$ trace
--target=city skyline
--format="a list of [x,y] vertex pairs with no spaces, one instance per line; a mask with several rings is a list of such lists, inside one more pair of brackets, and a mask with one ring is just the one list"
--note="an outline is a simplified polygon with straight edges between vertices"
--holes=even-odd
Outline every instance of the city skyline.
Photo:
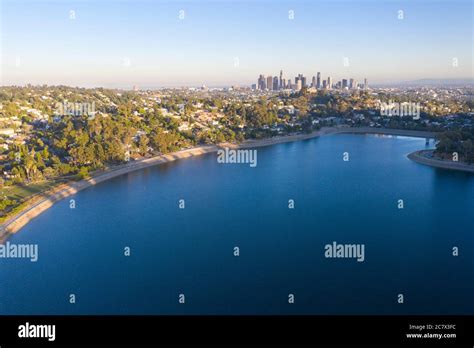
[[334,84],[334,79],[330,75],[321,80],[321,72],[318,71],[317,74],[312,76],[310,81],[305,75],[300,73],[292,78],[284,75],[283,70],[280,70],[279,76],[268,75],[260,74],[257,80],[257,83],[251,85],[252,89],[257,90],[271,90],[275,91],[288,89],[289,90],[294,90],[298,91],[305,87],[307,88],[324,89],[349,89],[354,90],[361,89],[368,90],[368,79],[365,77],[362,82],[352,78],[344,78],[338,81]]
[[[251,3],[245,1],[229,2],[220,1],[195,3],[190,1],[172,3],[139,1],[140,6],[133,6],[136,2],[112,0],[99,4],[88,1],[21,1],[2,0],[1,85],[47,84],[92,87],[155,87],[252,85],[259,73],[283,70],[293,77],[299,73],[311,77],[318,71],[331,71],[334,81],[350,76],[360,82],[367,77],[372,85],[430,78],[439,79],[472,79],[471,21],[472,3],[463,0],[425,4],[402,1],[362,1],[351,3],[340,1],[311,3],[303,1],[279,2],[269,7],[264,0]],[[269,26],[262,25],[267,19]]]

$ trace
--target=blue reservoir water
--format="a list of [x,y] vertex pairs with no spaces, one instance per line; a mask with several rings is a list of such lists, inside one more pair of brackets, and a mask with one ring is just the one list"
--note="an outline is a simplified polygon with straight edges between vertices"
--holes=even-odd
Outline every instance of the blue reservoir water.
[[[333,135],[309,140],[258,148],[258,164],[254,169],[247,164],[219,164],[215,153],[183,160],[124,175],[85,190],[73,196],[77,208],[71,210],[69,199],[60,202],[31,222],[7,241],[18,244],[38,243],[40,257],[36,263],[26,259],[0,259],[0,314],[474,314],[474,174],[436,169],[413,162],[406,158],[407,153],[425,148],[425,139],[365,135]],[[353,258],[325,258],[325,245],[333,243],[364,244],[365,258],[362,263]],[[69,303],[69,294],[75,294],[76,304]],[[185,304],[179,303],[179,294],[185,294]],[[289,199],[294,200],[294,209],[287,208]],[[348,152],[350,161],[343,161],[343,152]],[[398,303],[398,294],[403,294],[404,304]],[[240,248],[240,256],[234,256],[234,247]],[[453,247],[459,248],[459,256],[453,256]],[[294,295],[294,303],[288,303],[289,293]],[[130,247],[130,256],[124,256],[125,247]],[[185,203],[185,209],[178,208],[181,198]],[[397,209],[401,198],[405,208]]]

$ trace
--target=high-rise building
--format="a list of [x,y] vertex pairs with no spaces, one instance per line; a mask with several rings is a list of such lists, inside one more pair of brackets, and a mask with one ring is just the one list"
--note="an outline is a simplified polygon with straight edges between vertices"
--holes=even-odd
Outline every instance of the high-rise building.
[[354,85],[354,79],[352,78],[350,78],[349,83],[349,89],[353,89],[355,88]]
[[344,89],[348,87],[347,81],[348,83],[347,79],[342,79],[342,88]]
[[296,90],[298,90],[298,91],[302,89],[302,79],[298,78],[296,82]]
[[311,88],[312,87],[316,88],[316,78],[314,75],[312,78]]
[[323,80],[322,88],[325,89],[327,88],[327,81],[325,80]]
[[273,79],[273,90],[276,91],[279,89],[279,80],[277,76],[276,75]]
[[317,75],[316,88],[319,88],[317,89],[321,88],[321,76],[320,72],[317,72]]
[[301,77],[302,87],[306,87],[307,85],[306,77],[302,76]]
[[282,89],[284,88],[283,81],[283,72],[284,71],[280,70],[279,84],[279,88]]
[[368,89],[368,85],[367,78],[365,78],[364,81],[364,89]]
[[295,85],[299,86],[297,85],[300,83],[301,83],[301,87],[307,86],[306,81],[306,77],[305,77],[301,74],[297,74],[299,75],[295,77]]
[[327,88],[330,89],[332,88],[332,78],[329,76],[327,79]]
[[264,90],[266,87],[266,80],[264,75],[259,75],[258,81],[257,84],[257,88],[260,90]]
[[273,78],[271,75],[267,77],[266,86],[267,89],[270,90],[272,89],[273,82]]

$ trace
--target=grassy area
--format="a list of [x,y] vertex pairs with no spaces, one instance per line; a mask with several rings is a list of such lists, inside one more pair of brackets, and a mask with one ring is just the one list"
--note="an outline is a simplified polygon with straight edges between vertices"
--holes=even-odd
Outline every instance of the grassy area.
[[8,205],[5,209],[0,210],[0,223],[4,222],[8,217],[22,210],[24,207],[27,200],[35,195],[46,191],[52,188],[62,182],[64,180],[48,180],[46,181],[38,182],[27,185],[16,185],[4,187],[0,189],[0,201],[7,200],[16,202],[12,205]]
[[84,179],[82,175],[76,174],[57,178],[53,180],[46,180],[29,184],[27,185],[19,184],[0,188],[0,223],[2,223],[10,217],[22,211],[27,205],[28,200],[36,195],[47,191],[63,183],[74,181],[78,181]]
[[0,195],[2,199],[6,198],[7,199],[22,201],[31,196],[37,193],[42,192],[55,186],[58,183],[55,181],[44,181],[42,182],[35,183],[28,185],[17,185],[6,187],[0,190]]

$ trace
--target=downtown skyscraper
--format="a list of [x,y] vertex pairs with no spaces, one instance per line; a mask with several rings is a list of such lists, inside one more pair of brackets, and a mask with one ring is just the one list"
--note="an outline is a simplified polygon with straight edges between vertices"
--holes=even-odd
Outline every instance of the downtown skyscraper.
[[299,91],[304,88],[309,90],[310,93],[314,93],[315,90],[322,89],[351,90],[368,89],[367,77],[363,79],[364,83],[358,83],[355,78],[343,79],[335,82],[330,75],[325,79],[321,79],[321,72],[317,72],[316,76],[312,76],[310,85],[308,85],[306,76],[301,73],[294,77],[294,84],[291,78],[285,79],[283,76],[283,70],[280,70],[279,75],[270,75],[266,76],[261,73],[258,78],[257,84],[252,85],[252,88],[263,91],[273,91],[288,90]]

